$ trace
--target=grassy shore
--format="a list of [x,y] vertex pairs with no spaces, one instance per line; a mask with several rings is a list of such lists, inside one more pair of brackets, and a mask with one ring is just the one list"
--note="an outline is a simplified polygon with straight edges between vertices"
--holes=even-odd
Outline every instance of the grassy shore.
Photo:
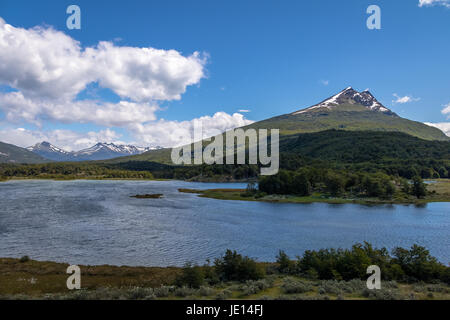
[[259,201],[268,202],[293,203],[313,203],[317,202],[335,204],[343,204],[350,203],[371,205],[372,204],[420,204],[432,202],[450,202],[450,179],[439,179],[432,182],[435,182],[428,185],[428,195],[424,198],[418,199],[412,196],[396,195],[391,199],[369,198],[356,198],[334,197],[324,194],[314,193],[310,196],[301,197],[292,195],[265,195],[261,197],[249,196],[244,189],[209,189],[205,190],[189,189],[177,189],[181,192],[186,193],[194,193],[202,197],[223,200]]
[[[313,280],[292,276],[277,274],[272,274],[261,280],[249,281],[244,283],[234,282],[219,283],[215,285],[203,286],[197,289],[178,287],[174,284],[177,275],[181,274],[182,269],[174,267],[162,268],[151,267],[103,266],[81,266],[81,290],[69,291],[66,286],[68,264],[6,258],[1,258],[0,263],[0,299],[155,299],[300,299],[304,300],[315,299],[425,299],[429,300],[436,299],[450,300],[450,286],[442,283],[428,284],[422,283],[406,284],[389,281],[382,282],[382,290],[367,290],[365,281],[357,280],[345,281]],[[265,267],[272,265],[265,263]]]

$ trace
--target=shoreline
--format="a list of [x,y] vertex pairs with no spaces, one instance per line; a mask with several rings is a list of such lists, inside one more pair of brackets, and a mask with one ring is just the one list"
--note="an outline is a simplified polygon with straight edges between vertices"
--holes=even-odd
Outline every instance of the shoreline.
[[245,196],[241,195],[247,190],[243,189],[209,189],[205,190],[181,188],[177,191],[184,193],[191,193],[196,194],[200,197],[219,200],[238,201],[254,201],[259,202],[282,203],[313,204],[311,203],[345,204],[376,205],[387,205],[391,204],[408,205],[419,205],[429,203],[440,202],[445,203],[450,201],[450,197],[439,197],[424,199],[407,199],[401,200],[392,199],[388,200],[372,198],[362,198],[358,199],[352,198],[326,197],[325,195],[319,194],[303,197],[288,195],[267,195],[260,198],[256,198],[251,196]]

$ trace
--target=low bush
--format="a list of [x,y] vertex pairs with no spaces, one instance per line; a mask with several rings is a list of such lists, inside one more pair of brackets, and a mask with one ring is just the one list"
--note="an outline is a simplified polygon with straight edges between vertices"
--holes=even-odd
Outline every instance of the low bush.
[[201,296],[205,297],[214,295],[215,291],[213,288],[206,286],[201,286],[198,290],[198,294]]
[[175,288],[174,293],[175,296],[180,297],[187,297],[195,294],[196,292],[197,291],[193,289],[185,286],[181,287]]
[[30,260],[29,256],[25,255],[26,256],[22,256],[19,261],[21,262],[19,263],[24,263],[29,261]]
[[226,289],[218,293],[216,297],[214,298],[217,300],[225,300],[231,298],[232,294],[232,292],[230,290]]
[[297,279],[291,278],[286,278],[281,288],[282,288],[283,292],[287,294],[293,294],[304,293],[312,290],[313,289],[312,285],[303,281]]
[[262,280],[257,280],[255,281],[251,280],[247,281],[244,285],[242,285],[240,289],[243,293],[246,296],[256,294],[273,286],[273,282],[267,279],[260,279]]
[[160,286],[162,287],[153,288],[153,293],[154,293],[156,297],[161,298],[167,297],[174,291],[174,287],[168,286]]

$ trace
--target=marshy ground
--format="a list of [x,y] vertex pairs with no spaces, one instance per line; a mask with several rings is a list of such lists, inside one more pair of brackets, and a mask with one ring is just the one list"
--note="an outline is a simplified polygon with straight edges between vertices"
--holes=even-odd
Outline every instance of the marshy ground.
[[[439,282],[426,284],[421,282],[409,284],[386,281],[382,282],[382,290],[368,290],[365,281],[359,280],[342,281],[328,280],[314,280],[302,278],[297,276],[285,275],[275,273],[267,275],[264,279],[242,282],[220,282],[214,285],[204,285],[197,288],[182,287],[175,285],[176,279],[182,272],[182,268],[173,267],[161,268],[152,267],[102,266],[81,266],[81,290],[68,290],[66,286],[67,279],[70,275],[65,273],[69,264],[50,262],[42,262],[25,259],[1,258],[0,263],[0,299],[129,299],[133,300],[146,299],[279,299],[287,300],[292,299],[306,300],[315,299],[327,300],[332,299],[350,299],[354,300],[367,299],[375,299],[390,300],[395,299],[450,300],[450,286]],[[270,269],[271,264],[263,264]]]

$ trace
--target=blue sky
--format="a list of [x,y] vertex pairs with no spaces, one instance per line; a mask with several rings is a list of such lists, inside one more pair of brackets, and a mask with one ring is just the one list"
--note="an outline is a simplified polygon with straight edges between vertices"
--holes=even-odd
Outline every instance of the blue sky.
[[[450,40],[450,9],[445,1],[419,7],[419,0],[389,1],[372,0],[314,1],[201,1],[37,1],[5,0],[0,3],[0,17],[16,28],[28,29],[38,25],[46,28],[51,26],[81,43],[82,48],[96,46],[99,41],[112,41],[114,45],[139,48],[148,47],[166,50],[174,49],[185,58],[199,51],[204,62],[202,79],[186,87],[186,91],[180,94],[181,99],[149,99],[158,106],[154,119],[142,123],[147,127],[163,119],[172,125],[204,116],[213,116],[218,110],[230,115],[241,110],[251,110],[242,114],[244,119],[259,120],[311,106],[350,85],[358,90],[369,89],[383,104],[404,117],[418,121],[440,123],[448,121],[442,112],[450,102]],[[33,136],[37,138],[51,136],[51,130],[68,130],[78,133],[77,138],[82,138],[84,133],[108,130],[116,132],[111,138],[119,141],[152,144],[151,138],[164,145],[164,139],[146,131],[145,138],[127,125],[98,123],[87,121],[60,121],[40,115],[40,124],[19,119],[9,120],[3,111],[1,126],[9,130],[20,128],[45,134]],[[105,102],[136,101],[93,82],[76,96],[76,100],[95,99]],[[67,30],[65,9],[71,4],[77,4],[81,9],[81,30]],[[374,3],[381,8],[381,30],[368,30],[366,8]],[[29,143],[24,137],[15,139],[11,133],[10,141],[19,144]],[[11,90],[11,86],[2,82],[1,92]],[[404,103],[393,103],[400,98]]]

